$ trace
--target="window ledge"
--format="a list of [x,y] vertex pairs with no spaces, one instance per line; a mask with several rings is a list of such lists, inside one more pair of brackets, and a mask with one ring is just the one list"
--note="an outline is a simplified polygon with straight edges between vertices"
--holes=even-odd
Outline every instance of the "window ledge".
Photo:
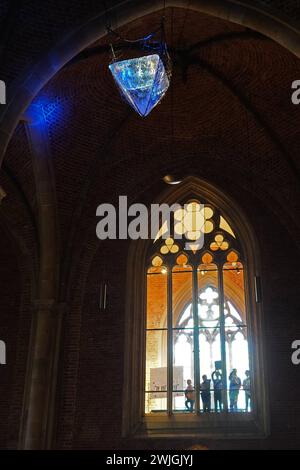
[[216,439],[236,438],[240,439],[259,438],[263,438],[267,436],[259,427],[253,413],[206,413],[208,414],[192,415],[181,414],[169,416],[145,416],[137,429],[133,437],[138,438],[172,438],[176,437],[189,438],[199,437],[203,438]]

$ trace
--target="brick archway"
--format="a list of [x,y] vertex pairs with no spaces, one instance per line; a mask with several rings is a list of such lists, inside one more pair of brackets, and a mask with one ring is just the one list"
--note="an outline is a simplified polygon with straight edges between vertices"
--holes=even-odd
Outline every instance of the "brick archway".
[[[101,14],[83,25],[78,29],[60,40],[55,48],[50,51],[44,59],[36,64],[32,71],[12,87],[9,102],[2,117],[0,136],[0,162],[11,136],[18,121],[32,100],[47,81],[51,79],[61,67],[79,52],[100,37],[106,35],[105,24],[105,15]],[[195,0],[190,2],[190,8],[241,24],[257,30],[274,39],[296,54],[300,55],[298,32],[287,24],[282,23],[279,18],[272,17],[260,10],[251,6],[250,2],[225,1],[217,0],[209,1]],[[146,14],[161,9],[162,1],[138,1],[133,0],[114,7],[118,10],[119,27]],[[167,6],[180,7],[186,7],[186,1],[176,0],[166,1]],[[31,445],[37,448],[45,446],[45,436],[41,436]],[[38,412],[36,418],[38,436],[44,419],[36,408]],[[26,441],[32,442],[32,429],[28,429],[26,435]],[[42,235],[41,246],[45,246],[44,253],[45,258],[48,254],[45,243],[46,238]],[[44,181],[40,179],[39,183],[51,184],[50,174]],[[51,215],[45,213],[45,227],[50,222]],[[47,440],[51,442],[51,431],[47,430]],[[55,266],[54,257],[51,272],[54,273]],[[48,308],[49,304],[40,305],[41,309]],[[52,385],[55,381],[54,373],[52,379]],[[54,193],[50,199],[54,202]],[[53,282],[50,287],[54,289]],[[40,403],[40,409],[44,408]],[[50,409],[49,414],[54,411]]]
[[[260,431],[265,435],[268,430],[267,391],[264,379],[266,373],[265,369],[262,339],[262,307],[256,296],[256,282],[260,283],[261,263],[261,257],[256,236],[244,213],[237,203],[216,187],[204,180],[193,176],[189,176],[183,180],[181,184],[165,191],[155,202],[159,204],[165,203],[170,206],[175,203],[193,197],[206,201],[214,206],[219,208],[234,229],[244,251],[245,265],[247,280],[245,284],[245,296],[249,311],[251,315],[248,319],[249,330],[255,341],[257,352],[250,359],[255,366],[255,395],[260,398],[257,408],[257,417]],[[146,314],[146,281],[145,277],[149,245],[152,241],[139,240],[130,244],[127,263],[127,273],[125,321],[125,349],[123,403],[123,437],[133,437],[142,421],[143,412],[143,400],[140,391],[143,389],[145,366],[141,360],[145,355],[144,329]],[[234,300],[239,301],[239,289],[227,282],[226,287],[227,292]],[[186,298],[183,293],[179,293],[174,304],[178,302],[180,308],[184,305]],[[178,315],[177,309],[174,314]]]
[[[1,164],[9,141],[18,122],[33,99],[46,83],[69,61],[81,51],[101,37],[106,34],[107,13],[102,11],[94,18],[89,20],[77,29],[70,32],[60,39],[54,47],[22,77],[12,84],[9,95],[9,101],[0,115],[0,166]],[[296,55],[300,57],[300,33],[296,27],[278,16],[271,14],[251,1],[223,0],[191,0],[189,4],[190,9],[224,19],[253,29],[271,38]],[[118,3],[108,9],[112,14],[117,11],[118,15],[118,27],[145,15],[162,9],[163,4],[161,0],[130,0],[132,1]],[[184,0],[166,0],[166,7],[177,7],[186,8],[188,3]]]

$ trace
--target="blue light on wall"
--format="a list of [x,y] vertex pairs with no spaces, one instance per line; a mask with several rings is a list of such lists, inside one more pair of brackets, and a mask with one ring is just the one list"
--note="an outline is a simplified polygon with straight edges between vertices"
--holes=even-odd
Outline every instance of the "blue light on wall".
[[66,117],[67,112],[68,108],[65,104],[65,100],[60,97],[50,97],[43,95],[35,98],[35,100],[31,103],[26,112],[28,118],[31,125],[34,126],[47,127],[51,125],[55,125],[61,121],[62,117]]
[[161,100],[165,94],[169,86],[169,79],[162,61],[158,53],[146,56],[115,62],[109,65],[110,70],[118,86],[123,97],[135,110],[141,116],[147,116],[151,111]]

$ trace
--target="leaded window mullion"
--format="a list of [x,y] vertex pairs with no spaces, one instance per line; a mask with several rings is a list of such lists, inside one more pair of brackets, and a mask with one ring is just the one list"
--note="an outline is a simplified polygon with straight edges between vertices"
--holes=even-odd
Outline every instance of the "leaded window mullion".
[[224,411],[228,411],[227,385],[227,378],[226,355],[226,341],[225,326],[224,297],[223,269],[222,264],[218,263],[218,274],[219,296],[219,301],[220,323],[220,329],[221,351],[222,370],[223,392],[223,403]]
[[168,296],[167,303],[168,308],[167,311],[167,342],[168,346],[167,351],[167,409],[168,415],[171,415],[173,410],[173,336],[172,319],[173,315],[172,298],[172,268],[168,268],[168,273],[167,296]]
[[197,268],[193,265],[193,319],[194,327],[193,332],[194,330],[194,375],[196,396],[195,398],[196,410],[199,415],[200,411],[200,350],[199,337],[198,304],[198,285]]

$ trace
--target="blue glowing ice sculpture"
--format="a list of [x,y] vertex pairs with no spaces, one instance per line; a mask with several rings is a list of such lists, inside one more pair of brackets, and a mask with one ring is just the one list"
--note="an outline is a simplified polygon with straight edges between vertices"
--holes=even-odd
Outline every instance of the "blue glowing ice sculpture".
[[123,96],[130,105],[142,116],[147,116],[150,112],[160,101],[163,97],[169,86],[169,79],[162,61],[158,54],[154,54],[137,58],[114,62],[109,65],[110,70]]

